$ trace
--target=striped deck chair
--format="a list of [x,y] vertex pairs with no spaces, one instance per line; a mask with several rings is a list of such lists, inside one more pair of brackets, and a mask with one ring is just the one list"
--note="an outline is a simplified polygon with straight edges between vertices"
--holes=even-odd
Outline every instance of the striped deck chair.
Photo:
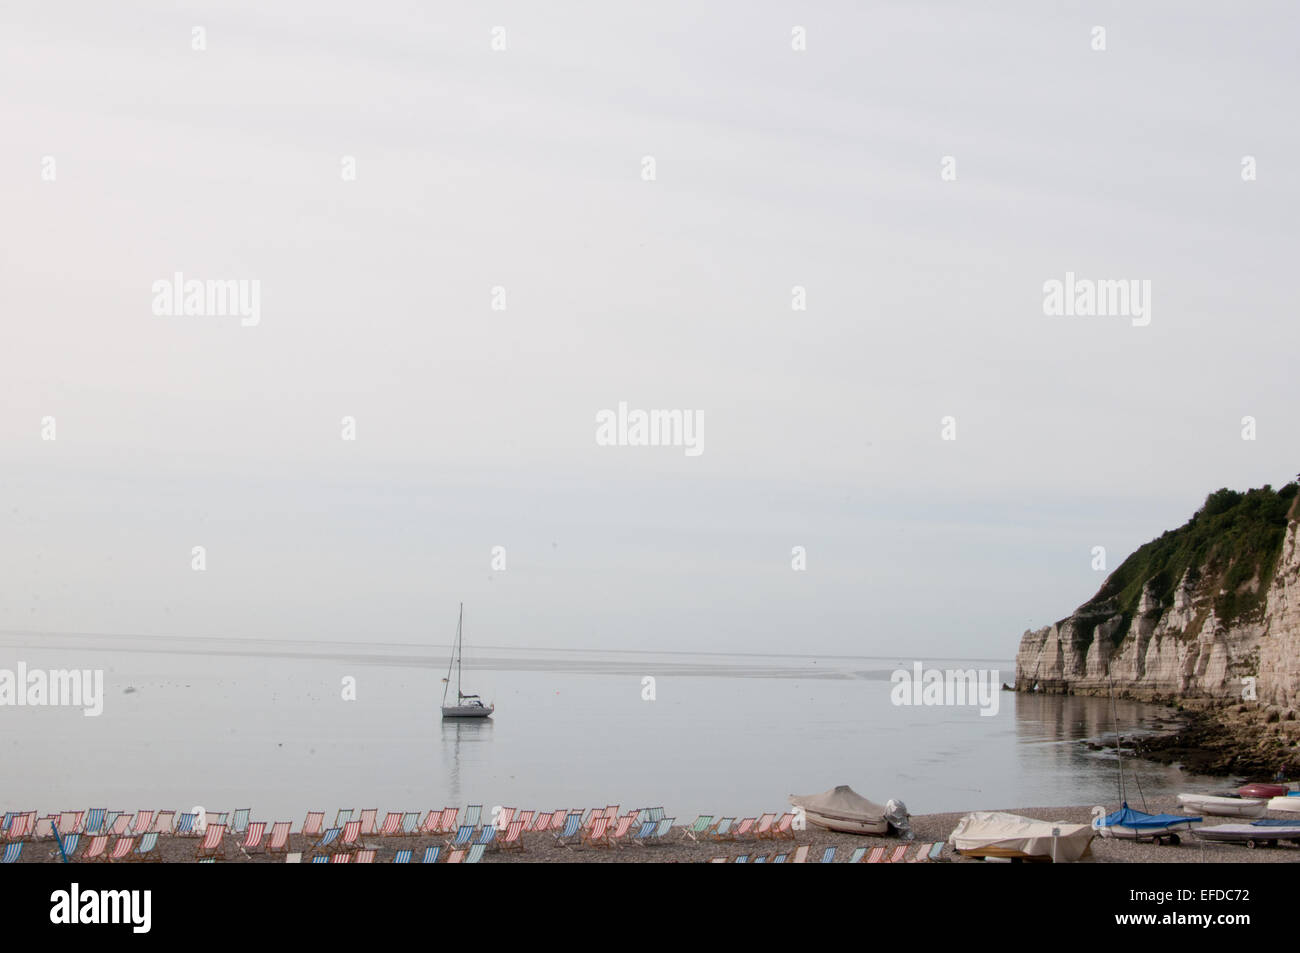
[[662,807],[653,807],[645,809],[647,814],[647,819],[658,822],[663,819],[666,815],[665,809]]
[[23,845],[23,841],[15,841],[6,845],[3,856],[0,860],[0,863],[7,864],[17,863],[20,857]]
[[322,835],[324,828],[323,826],[324,812],[308,812],[302,826],[300,833],[306,837],[313,837],[317,838]]
[[175,827],[171,833],[176,836],[195,836],[195,831],[194,829],[197,818],[196,813],[182,813],[177,819]]
[[806,863],[809,850],[808,845],[800,845],[795,851],[791,863]]
[[736,826],[731,834],[732,839],[748,836],[752,834],[757,818],[744,818]]
[[611,823],[615,821],[619,815],[619,805],[607,805],[604,811],[605,818]]
[[318,855],[311,858],[310,863],[317,864],[325,864],[330,863],[331,859],[329,855]]
[[497,828],[503,831],[507,829],[512,822],[518,809],[511,807],[503,807],[497,814],[495,824]]
[[582,817],[580,813],[575,812],[567,815],[562,829],[553,835],[558,846],[571,848],[574,841],[579,835]]
[[629,842],[631,829],[636,820],[636,814],[622,815],[613,826],[608,836],[609,843],[621,849]]
[[473,826],[466,824],[459,827],[454,837],[447,842],[446,846],[449,848],[467,846],[472,841],[475,830]]
[[[62,856],[72,859],[80,842],[81,834],[74,831],[74,833],[61,837]],[[57,848],[49,853],[51,857],[59,856],[61,851]]]
[[747,863],[749,855],[747,854],[741,854],[736,857],[734,863]]
[[400,834],[402,821],[403,816],[401,812],[387,812],[381,826],[377,832],[377,836],[382,837],[396,836]]
[[820,863],[825,864],[834,862],[836,851],[836,847],[832,845],[826,848],[823,853]]
[[141,836],[138,845],[128,859],[132,861],[153,862],[161,862],[161,855],[157,847],[159,835],[157,831],[149,831]]
[[398,850],[395,854],[392,863],[399,864],[407,864],[411,863],[413,855],[413,850],[409,848]]
[[172,833],[171,832],[175,811],[160,811],[155,817],[150,831],[164,835]]
[[767,855],[760,855],[752,862],[756,864],[767,863],[769,859]]
[[134,819],[133,815],[124,813],[119,813],[111,825],[111,833],[117,836],[126,836]]
[[82,811],[64,811],[59,815],[58,828],[60,835],[65,837],[74,833],[80,832],[83,813]]
[[134,823],[131,833],[136,836],[141,836],[149,832],[150,825],[153,821],[154,813],[152,810],[143,810],[137,812],[135,816]]
[[466,857],[463,862],[473,864],[479,863],[483,858],[486,847],[483,843],[477,843],[471,846]]
[[915,856],[910,861],[915,863],[933,861],[938,859],[942,852],[943,842],[935,842],[933,843],[924,843],[918,846]]
[[645,839],[645,844],[665,842],[671,832],[675,819],[671,817],[666,817],[658,819],[656,828],[652,835]]
[[374,864],[377,850],[370,848],[357,850],[354,855],[354,862],[361,864]]
[[474,842],[475,845],[481,845],[485,847],[494,844],[497,828],[493,825],[489,824],[484,826],[480,829],[479,836]]
[[462,825],[468,825],[474,828],[478,827],[480,822],[482,810],[482,804],[478,805],[469,805],[466,810]]
[[903,844],[894,848],[888,859],[888,863],[898,863],[903,861],[909,845]]
[[431,845],[426,848],[420,863],[427,864],[436,864],[440,857],[442,850],[442,845]]
[[135,847],[136,841],[136,837],[118,837],[113,845],[112,850],[107,859],[111,863],[119,862],[125,860],[130,860],[130,855]]
[[[224,828],[227,824],[228,812],[205,812],[202,817],[202,830],[205,831],[207,826],[214,824],[221,824]],[[198,823],[196,821],[196,834],[201,833]]]
[[613,846],[609,838],[610,820],[602,813],[594,818],[592,825],[582,833],[582,842],[588,846],[605,847]]
[[376,834],[375,826],[378,810],[376,809],[362,809],[360,816],[360,828],[359,833],[363,836]]
[[455,833],[458,828],[458,820],[459,809],[455,807],[446,807],[443,811],[439,820],[439,827],[436,833],[450,835]]
[[452,850],[448,857],[447,864],[457,864],[462,863],[466,854],[466,850]]
[[521,830],[524,832],[528,832],[534,817],[534,812],[530,811],[521,811],[516,820],[521,821]]
[[629,842],[635,846],[646,846],[647,839],[653,835],[657,828],[657,823],[652,820],[645,820],[631,837]]
[[238,836],[246,834],[250,818],[251,808],[237,809],[227,829],[232,835]]
[[122,812],[111,811],[106,813],[103,828],[103,832],[112,833]]
[[691,825],[683,830],[683,838],[697,841],[712,827],[714,815],[700,815]]
[[17,816],[17,812],[6,812],[4,816],[3,822],[0,822],[0,832],[7,836],[10,825],[12,822],[13,818]]
[[352,853],[346,852],[339,852],[330,856],[329,861],[331,863],[338,864],[351,862],[352,858]]
[[246,823],[244,842],[238,845],[239,851],[247,857],[251,856],[250,852],[256,852],[261,848],[265,832],[266,822],[259,822]]
[[430,810],[426,816],[425,820],[417,828],[415,832],[417,836],[438,835],[444,833],[441,829],[441,812]]
[[103,829],[106,809],[89,809],[85,817],[84,825],[81,832],[90,835],[94,835],[104,833]]
[[224,830],[224,824],[212,824],[207,826],[201,841],[196,849],[196,859],[211,857],[215,859],[225,859],[223,844]]
[[11,839],[19,839],[31,837],[35,829],[38,814],[34,811],[29,811],[22,815],[11,827]]
[[565,810],[557,810],[551,815],[549,828],[553,833],[564,829],[568,822],[568,817],[573,812]]
[[720,820],[709,833],[709,837],[715,841],[720,841],[733,839],[732,834],[732,828],[736,819],[732,817],[725,817]]
[[53,839],[58,819],[56,815],[48,815],[37,820],[32,836],[32,840],[38,840]]
[[795,833],[792,827],[795,815],[792,813],[785,813],[780,817],[775,825],[771,829],[770,836],[775,839],[794,839]]
[[882,862],[887,848],[881,847],[877,847],[872,849],[867,859],[863,862],[871,864]]
[[496,842],[498,849],[524,851],[524,845],[521,836],[525,825],[522,820],[517,819],[512,821],[502,838]]
[[772,828],[776,821],[776,813],[764,813],[759,818],[753,829],[754,836],[758,839],[766,839],[772,837]]
[[854,849],[849,859],[848,863],[860,863],[865,856],[868,848],[860,846]]
[[335,826],[324,831],[320,837],[308,848],[309,857],[319,852],[327,853],[333,849],[335,843],[343,829]]
[[291,826],[291,821],[275,822],[272,829],[264,851],[268,854],[283,853],[287,854],[288,850]]
[[416,812],[407,812],[402,816],[400,836],[416,836],[420,816],[418,811]]
[[788,855],[785,853],[777,853],[773,858],[772,863],[786,863]]
[[345,825],[335,844],[335,850],[351,851],[361,847],[361,836],[362,820],[351,820]]
[[352,819],[353,809],[339,809],[336,814],[336,818],[333,826],[341,829],[346,823]]
[[109,835],[105,834],[93,835],[90,843],[80,858],[80,862],[93,862],[103,860],[109,840]]

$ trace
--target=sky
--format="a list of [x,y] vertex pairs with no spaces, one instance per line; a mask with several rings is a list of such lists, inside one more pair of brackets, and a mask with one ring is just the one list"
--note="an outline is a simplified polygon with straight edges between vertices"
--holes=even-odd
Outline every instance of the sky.
[[[1023,630],[1061,619],[1102,585],[1092,547],[1105,546],[1108,570],[1141,543],[1185,521],[1213,488],[1281,485],[1300,471],[1294,264],[1297,185],[1295,10],[1287,4],[1213,4],[659,3],[631,11],[597,3],[380,3],[8,3],[0,16],[0,630],[447,643],[463,600],[467,639],[491,646],[1009,658]],[[1150,283],[1150,317],[1045,315],[1044,284],[1067,276]],[[702,449],[598,444],[596,416],[621,404],[702,418]],[[259,316],[156,314],[154,284],[184,278],[259,282]]]

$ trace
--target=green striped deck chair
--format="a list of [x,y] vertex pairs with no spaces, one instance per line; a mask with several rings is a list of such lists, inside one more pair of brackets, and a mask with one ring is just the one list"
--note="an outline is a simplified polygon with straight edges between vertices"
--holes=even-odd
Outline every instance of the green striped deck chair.
[[860,846],[854,849],[848,862],[851,863],[860,863],[867,852],[868,848]]
[[700,815],[692,824],[683,831],[683,837],[689,839],[697,841],[709,830],[713,823],[714,815]]
[[462,821],[462,825],[468,825],[473,828],[477,828],[481,819],[482,805],[469,805],[466,809],[465,815]]
[[715,841],[719,841],[732,839],[732,827],[735,822],[735,817],[725,817],[720,819],[713,829],[709,832],[709,836]]
[[243,835],[246,831],[250,817],[251,809],[247,808],[236,810],[228,828],[231,833],[237,835]]

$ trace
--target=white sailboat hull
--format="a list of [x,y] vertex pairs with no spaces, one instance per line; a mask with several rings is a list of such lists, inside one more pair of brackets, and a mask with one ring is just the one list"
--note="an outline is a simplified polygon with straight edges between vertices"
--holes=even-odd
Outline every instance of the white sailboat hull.
[[442,706],[442,718],[485,718],[491,716],[494,710],[494,706],[467,705],[463,706]]

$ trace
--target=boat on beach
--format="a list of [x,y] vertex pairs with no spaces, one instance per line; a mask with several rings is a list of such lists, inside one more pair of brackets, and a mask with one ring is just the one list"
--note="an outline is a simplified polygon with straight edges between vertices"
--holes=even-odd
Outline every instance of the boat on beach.
[[798,796],[792,795],[788,798],[792,805],[803,809],[808,823],[828,830],[856,834],[885,834],[889,832],[891,824],[901,830],[907,830],[907,810],[893,801],[890,806],[883,806],[870,801],[858,794],[846,785],[840,785],[830,790],[814,795]]
[[1126,801],[1120,810],[1104,817],[1094,819],[1092,826],[1101,837],[1174,844],[1180,843],[1179,830],[1185,833],[1193,830],[1192,825],[1204,822],[1201,817],[1165,814],[1150,814],[1130,808]]
[[1256,782],[1243,785],[1237,789],[1237,794],[1244,798],[1254,798],[1267,799],[1277,797],[1285,797],[1289,790],[1285,784]]
[[[441,710],[442,718],[483,718],[490,717],[494,711],[494,704],[485,705],[479,695],[463,693],[461,678],[463,647],[463,603],[461,603],[458,621],[456,641],[447,677],[443,679],[444,689]],[[456,673],[457,695],[456,704],[447,705],[447,695],[451,681],[453,667]]]
[[1194,835],[1201,840],[1216,842],[1240,843],[1249,848],[1264,846],[1274,846],[1282,840],[1300,844],[1300,821],[1293,821],[1285,819],[1262,819],[1249,824],[1225,824],[1199,828],[1194,831]]
[[1268,801],[1256,798],[1245,798],[1227,795],[1185,794],[1177,795],[1177,800],[1180,807],[1191,812],[1216,816],[1255,818],[1262,817],[1268,808]]
[[1007,858],[1015,860],[1066,862],[1076,861],[1087,854],[1095,833],[1090,825],[1040,820],[1002,812],[974,812],[963,816],[947,841],[962,855],[980,858]]
[[1287,813],[1300,813],[1300,793],[1284,796],[1272,797],[1268,802],[1267,807],[1269,811],[1273,811]]

